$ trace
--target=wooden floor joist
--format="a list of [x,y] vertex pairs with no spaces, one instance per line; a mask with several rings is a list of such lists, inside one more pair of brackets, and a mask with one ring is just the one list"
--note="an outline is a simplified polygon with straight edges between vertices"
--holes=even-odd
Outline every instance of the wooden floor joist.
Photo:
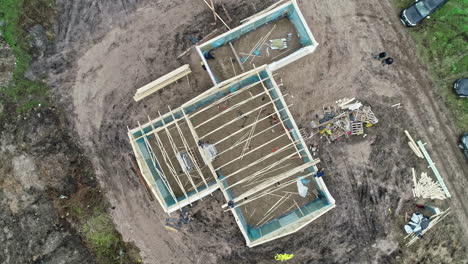
[[[263,147],[268,145],[282,137],[285,136],[285,133],[282,134],[262,144],[244,154],[247,155]],[[242,156],[240,156],[236,158],[216,168],[216,170],[218,170],[226,166],[239,159],[241,159]]]
[[[252,123],[233,133],[221,139],[215,143],[212,144],[215,145],[219,144],[224,141],[233,136],[246,130],[251,127],[256,123],[258,123],[265,120],[266,119],[271,117],[276,114],[274,113],[271,114],[266,116],[261,119],[257,120],[256,122]],[[290,104],[288,107],[291,106]]]
[[188,115],[189,118],[195,117],[197,115],[209,109],[215,105],[217,105],[221,103],[230,99],[236,95],[245,91],[256,86],[256,85],[262,81],[269,79],[271,77],[268,77],[261,80],[251,84],[245,87],[238,89],[238,90],[228,94],[220,99],[213,102],[204,107],[196,112],[189,114]]
[[[203,159],[205,163],[208,167],[214,178],[223,192],[224,192],[224,188],[223,187],[219,182],[218,177],[215,171],[211,162],[210,161],[208,156],[203,149],[198,143],[197,145],[199,152]],[[195,141],[195,142],[199,142],[201,140],[195,130],[193,125],[183,109],[181,109],[183,116],[187,123],[190,130]]]
[[188,64],[186,64],[171,72],[146,85],[138,89],[134,97],[133,97],[135,101],[139,101],[159,90],[172,83],[187,75],[191,72],[190,68]]
[[157,133],[155,133],[154,136],[156,140],[156,145],[159,149],[161,153],[165,163],[174,179],[184,195],[186,199],[188,199],[191,205],[190,198],[189,196],[188,196],[183,184],[178,175],[174,165],[173,164],[170,156],[165,149],[163,144]]
[[235,104],[219,113],[204,121],[196,126],[195,125],[195,129],[225,114],[251,101],[265,94],[265,92],[262,92],[248,98],[247,99]]
[[[174,114],[173,116],[175,125],[177,128],[178,132],[183,144],[186,151],[192,161],[193,162],[196,169],[203,181],[206,187],[208,187],[208,184],[199,167],[197,163],[195,158],[190,150],[190,148],[181,129],[178,124],[178,122],[175,118]],[[170,107],[168,106],[170,112],[173,113]]]
[[236,174],[245,170],[273,156],[279,155],[279,154],[288,149],[295,143],[293,142],[287,145],[282,147],[274,152],[270,153],[271,154],[266,155],[259,159],[247,165],[242,167],[236,171],[231,173],[223,178],[223,180],[225,180],[231,177]]
[[[249,182],[254,179],[260,177],[259,175],[266,173],[270,173],[263,170],[260,170],[253,174],[229,185],[226,189],[228,189],[245,182]],[[259,160],[255,161],[255,162],[250,164],[227,176],[223,180],[244,170],[261,162],[273,156],[272,154],[276,154],[276,152],[268,155]],[[293,155],[295,155],[295,153],[286,156],[286,158],[282,158],[279,162],[276,162],[266,167],[269,169],[273,168],[278,165],[280,164],[289,158]],[[291,146],[287,146],[282,150],[277,150],[280,152],[289,148]],[[248,185],[243,185],[246,186]]]
[[[291,141],[295,141],[294,140],[291,135],[292,131],[292,130],[290,131],[285,125],[281,114],[278,108],[274,102],[273,104],[274,108],[280,122],[282,123],[283,129],[287,132],[288,136]],[[273,99],[270,93],[271,89],[270,90],[265,86],[264,82],[261,82],[262,85],[265,91],[269,97],[272,102],[273,100]],[[295,144],[295,148],[297,152],[299,157],[302,158],[302,156],[297,146]],[[254,64],[253,66],[257,75],[260,80],[261,78],[255,66]],[[279,99],[281,98],[276,98]]]
[[[234,148],[242,144],[248,140],[249,139],[244,137],[239,141],[234,144],[228,148],[220,152],[216,155],[217,157],[220,156],[226,152],[233,149]],[[262,134],[263,133],[269,130],[271,130],[278,125],[280,124],[278,123],[277,123],[253,135],[252,135],[251,139]],[[247,134],[243,136],[248,136],[248,134]]]
[[[272,194],[272,192],[277,191],[286,187],[298,181],[306,178],[311,176],[311,174],[307,174],[307,175],[300,176],[296,178],[290,180],[282,184],[282,185],[266,189],[254,195],[248,199],[241,202],[237,203],[236,204],[232,209],[242,206],[255,200],[269,194]],[[227,203],[225,207],[224,205],[221,207],[225,208],[227,207]]]
[[[168,130],[165,121],[164,123],[164,119],[161,118],[162,121],[166,131],[166,134],[169,140],[169,142],[174,153],[174,156],[176,156],[179,151],[178,150],[177,146],[176,146],[174,141],[169,130]],[[182,170],[190,182],[192,186],[195,190],[195,191],[199,196],[199,193],[193,180],[191,176],[187,171],[182,168]],[[160,113],[158,111],[159,116],[162,117]],[[201,198],[200,195],[199,198]]]
[[[310,167],[311,167],[318,163],[315,159],[314,161],[308,162],[302,165],[292,169],[288,171],[277,176],[273,177],[267,181],[266,181],[239,195],[231,201],[236,202],[237,202],[258,192],[263,190],[268,187],[273,185],[285,179],[294,175],[295,174],[303,171]],[[223,208],[227,207],[227,203],[223,205]]]
[[[238,116],[237,118],[234,119],[220,126],[206,134],[200,137],[202,138],[202,139],[210,135],[231,124],[239,120]],[[274,101],[270,101],[266,103],[262,105],[261,105],[254,109],[249,111],[248,112],[243,114],[243,116],[246,116],[253,113],[258,110],[262,111],[261,110],[261,109],[270,104],[274,103]],[[275,101],[281,99],[279,98],[277,99],[275,99]]]
[[[160,175],[161,178],[163,183],[169,191],[173,199],[175,200],[176,204],[178,204],[178,201],[171,189],[166,177],[163,171],[158,169],[158,167],[156,163],[160,164],[158,159],[153,150],[147,138],[145,136],[144,139],[146,148],[150,155],[150,158],[155,169]],[[139,127],[142,132],[143,132],[143,130],[139,122],[138,123]],[[179,209],[181,209],[180,207],[179,205]]]

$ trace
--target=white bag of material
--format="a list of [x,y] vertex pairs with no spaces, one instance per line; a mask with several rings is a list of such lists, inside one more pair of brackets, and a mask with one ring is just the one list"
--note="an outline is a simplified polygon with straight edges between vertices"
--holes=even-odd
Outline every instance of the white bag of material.
[[308,191],[308,187],[304,185],[300,179],[298,179],[297,182],[297,186],[299,195],[302,197],[306,197]]
[[411,226],[407,225],[404,226],[404,230],[405,230],[407,234],[410,234],[414,232]]
[[217,155],[217,151],[216,147],[212,144],[203,144],[203,146],[202,147],[208,157],[210,162],[212,162],[216,156]]
[[421,221],[423,217],[423,215],[418,213],[413,213],[412,217],[411,218],[411,222],[416,223],[414,224],[419,224]]

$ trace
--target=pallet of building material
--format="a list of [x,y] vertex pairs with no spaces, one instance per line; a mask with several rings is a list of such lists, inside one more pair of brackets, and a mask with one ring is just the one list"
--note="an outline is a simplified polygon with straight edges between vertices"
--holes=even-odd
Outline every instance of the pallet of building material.
[[350,127],[351,135],[360,135],[364,133],[364,127],[362,122],[357,122],[355,121],[350,123]]

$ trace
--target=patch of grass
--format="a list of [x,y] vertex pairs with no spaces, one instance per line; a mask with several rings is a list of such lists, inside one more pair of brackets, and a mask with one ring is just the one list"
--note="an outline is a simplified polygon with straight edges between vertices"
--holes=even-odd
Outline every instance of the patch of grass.
[[[416,27],[407,29],[414,39],[417,45],[418,54],[426,64],[437,86],[437,92],[445,99],[445,103],[453,113],[458,126],[463,131],[468,131],[468,99],[461,99],[456,96],[453,91],[453,84],[456,79],[463,77],[468,77],[468,0],[450,0],[447,4],[431,15],[431,18],[427,19]],[[395,0],[395,5],[400,8],[405,8],[414,2],[411,0]]]
[[95,214],[84,224],[83,229],[84,234],[86,239],[90,246],[96,254],[99,259],[104,260],[110,260],[117,261],[122,257],[118,255],[118,248],[121,240],[119,235],[115,229],[112,221],[106,213],[95,212]]
[[22,114],[27,112],[36,107],[40,104],[45,107],[48,103],[49,89],[44,83],[30,81],[25,78],[24,74],[29,67],[32,59],[30,55],[26,30],[36,24],[40,24],[47,28],[51,28],[55,11],[55,5],[53,0],[36,0],[32,1],[16,0],[0,0],[0,21],[4,24],[0,29],[0,34],[6,42],[12,49],[16,60],[16,64],[13,73],[13,81],[8,85],[4,87],[0,87],[0,92],[8,100],[16,106],[17,113]]
[[[116,229],[114,224],[108,213],[109,205],[104,195],[99,187],[92,187],[79,184],[78,190],[67,199],[58,199],[55,204],[59,209],[61,215],[66,215],[68,220],[77,228],[87,246],[96,257],[98,263],[105,264],[118,264],[141,263],[138,249],[133,244],[124,242],[120,234]],[[58,197],[58,193],[53,193],[51,197]]]

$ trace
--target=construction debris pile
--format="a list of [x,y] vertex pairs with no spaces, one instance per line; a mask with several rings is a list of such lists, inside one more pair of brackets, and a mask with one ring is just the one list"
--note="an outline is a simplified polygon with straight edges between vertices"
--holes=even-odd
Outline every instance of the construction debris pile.
[[[428,174],[427,172],[422,172],[421,177],[417,179],[415,168],[412,168],[413,184],[413,196],[418,199],[436,199],[443,200],[451,197],[442,177],[426,149],[425,144],[421,140],[415,141],[406,129],[404,132],[408,139],[408,145],[410,148],[418,158],[425,159],[432,170],[437,181],[433,180]],[[413,213],[411,220],[408,224],[404,226],[404,229],[408,235],[403,239],[410,239],[406,244],[407,248],[420,238],[429,230],[448,215],[450,213],[449,208],[442,212],[436,207],[426,204],[424,205],[416,205],[419,207],[428,210],[434,214],[430,218],[419,213]]]
[[323,107],[323,113],[324,117],[317,122],[313,121],[310,123],[311,127],[314,131],[309,138],[318,133],[320,133],[322,137],[325,137],[329,143],[342,138],[347,138],[353,135],[361,135],[365,136],[364,131],[364,127],[370,127],[378,123],[378,120],[372,111],[370,106],[364,106],[360,101],[353,102],[355,98],[350,99],[346,98],[336,101],[337,106],[331,106]]
[[450,208],[449,208],[442,212],[437,208],[431,207],[426,205],[424,208],[431,208],[436,209],[435,214],[430,217],[427,217],[421,214],[417,213],[413,214],[409,223],[405,227],[405,231],[409,234],[404,238],[405,240],[410,239],[406,244],[407,247],[411,246],[415,242],[419,239],[428,231],[447,216],[450,214]]

